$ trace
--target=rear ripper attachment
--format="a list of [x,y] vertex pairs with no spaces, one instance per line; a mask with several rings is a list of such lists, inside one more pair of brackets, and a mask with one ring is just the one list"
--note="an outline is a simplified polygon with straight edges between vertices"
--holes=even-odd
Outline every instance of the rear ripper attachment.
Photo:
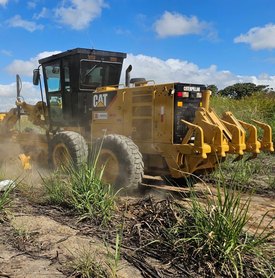
[[[230,112],[225,112],[220,119],[213,109],[209,107],[209,99],[212,91],[206,90],[201,93],[198,89],[193,89],[202,97],[200,106],[195,112],[194,122],[188,121],[187,117],[177,112],[177,107],[182,105],[184,99],[190,97],[187,92],[177,92],[176,98],[175,113],[176,122],[182,116],[180,120],[183,127],[175,124],[174,130],[174,143],[180,143],[176,146],[177,152],[176,161],[169,160],[169,165],[173,178],[178,178],[192,174],[197,174],[214,169],[219,161],[223,161],[227,154],[236,154],[236,160],[242,159],[245,152],[252,153],[250,159],[254,158],[262,151],[266,151],[273,152],[272,133],[270,126],[261,122],[253,120],[256,125],[263,130],[263,135],[261,140],[258,139],[257,132],[257,128],[253,125],[239,120]],[[186,128],[187,130],[186,135],[181,139],[177,131]],[[193,103],[196,103],[196,99],[193,97]],[[195,94],[195,92],[189,92],[189,94]],[[183,101],[178,100],[182,97]]]

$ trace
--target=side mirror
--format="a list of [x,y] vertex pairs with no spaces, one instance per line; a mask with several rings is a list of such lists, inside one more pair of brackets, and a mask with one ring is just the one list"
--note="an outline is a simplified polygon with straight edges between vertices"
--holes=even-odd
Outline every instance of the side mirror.
[[34,69],[33,72],[33,85],[38,85],[39,84],[40,74],[39,69]]

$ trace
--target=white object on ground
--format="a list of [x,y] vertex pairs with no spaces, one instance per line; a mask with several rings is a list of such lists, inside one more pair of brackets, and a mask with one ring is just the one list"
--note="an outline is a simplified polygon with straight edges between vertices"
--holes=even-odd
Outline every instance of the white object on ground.
[[12,180],[2,180],[4,181],[0,181],[0,192],[3,191],[4,191],[11,186],[11,187],[15,187],[15,182]]

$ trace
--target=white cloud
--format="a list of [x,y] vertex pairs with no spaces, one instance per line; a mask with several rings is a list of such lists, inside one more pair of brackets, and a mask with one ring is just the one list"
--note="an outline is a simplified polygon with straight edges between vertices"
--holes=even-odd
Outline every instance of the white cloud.
[[201,21],[195,16],[188,17],[184,15],[177,13],[173,13],[166,11],[165,12],[161,17],[161,18],[156,21],[154,25],[155,29],[156,32],[159,37],[163,38],[171,36],[177,36],[193,34],[200,34],[205,30],[209,28],[209,24],[205,22]]
[[[1,85],[0,83],[0,96],[1,100],[0,105],[0,112],[6,112],[15,107],[16,95],[16,84],[15,82],[7,85]],[[34,86],[31,82],[22,82],[22,87],[21,96],[29,103],[33,104],[40,100],[40,95],[39,88]]]
[[90,22],[101,15],[101,12],[104,7],[107,7],[107,4],[102,0],[69,0],[63,1],[63,5],[55,10],[55,15],[59,21],[63,24],[70,26],[72,29],[79,30],[83,29],[89,26]]
[[7,22],[10,27],[19,27],[25,29],[30,32],[33,32],[37,30],[41,30],[45,27],[43,25],[39,24],[37,24],[33,21],[29,21],[22,19],[20,15],[15,15],[14,17],[10,18]]
[[235,44],[236,43],[246,43],[250,45],[252,49],[258,50],[263,49],[274,49],[275,47],[275,24],[268,24],[263,27],[255,27],[250,29],[246,34],[242,34],[234,39]]
[[33,17],[37,20],[41,18],[47,18],[51,12],[50,10],[45,7],[43,7],[41,11],[37,14],[34,14]]
[[0,0],[0,5],[1,5],[5,6],[8,2],[8,0]]
[[208,85],[215,84],[220,89],[239,82],[252,82],[256,84],[263,84],[275,88],[275,76],[270,76],[266,74],[263,74],[259,76],[241,76],[231,73],[230,71],[218,70],[216,65],[212,65],[207,68],[201,68],[196,64],[186,61],[175,59],[162,60],[158,58],[141,55],[137,55],[129,54],[124,63],[122,79],[124,81],[124,73],[129,64],[132,64],[133,68],[131,75],[133,77],[143,77],[149,80],[153,80],[157,83],[174,82],[199,83]]
[[[37,56],[25,61],[23,60],[14,60],[6,69],[10,74],[14,75],[19,74],[22,80],[22,90],[21,94],[28,103],[35,103],[40,100],[40,93],[38,87],[33,85],[31,82],[25,82],[24,79],[29,79],[33,75],[33,69],[38,68],[38,60],[55,54],[60,53],[60,51],[56,51],[50,52],[44,51],[46,52],[39,53]],[[16,94],[16,86],[15,82],[10,84],[4,85],[0,84],[0,96],[1,100],[0,105],[0,112],[7,111],[15,106]]]
[[40,53],[35,57],[31,58],[31,59],[26,61],[22,60],[14,60],[10,65],[6,67],[6,69],[9,73],[14,75],[18,74],[22,76],[31,77],[33,73],[33,69],[37,68],[38,66],[38,60],[43,58],[46,57],[59,53],[61,51],[57,51],[49,52],[45,51],[45,52]]
[[[123,67],[121,82],[124,82],[125,78],[125,71],[130,63],[133,67],[131,74],[132,77],[143,77],[149,80],[154,80],[156,84],[170,82],[197,83],[208,85],[215,84],[220,89],[239,82],[251,82],[258,85],[261,84],[275,88],[275,75],[271,76],[264,73],[258,76],[246,76],[236,75],[230,71],[218,70],[217,65],[211,65],[206,68],[201,68],[197,65],[187,61],[176,59],[171,59],[163,60],[156,57],[152,57],[143,55],[138,55],[128,54]],[[20,74],[23,81],[31,76],[34,68],[37,68],[38,64],[37,60],[58,53],[59,51],[54,52],[44,52],[37,55],[37,56],[26,61],[18,60],[13,61],[6,69],[15,76],[15,74]],[[0,111],[6,111],[13,107],[15,102],[16,88],[15,83],[5,85],[0,85],[0,96],[1,100],[0,105]],[[34,87],[31,82],[23,82],[22,96],[30,103],[34,103],[38,101],[40,97],[40,94],[37,87]]]

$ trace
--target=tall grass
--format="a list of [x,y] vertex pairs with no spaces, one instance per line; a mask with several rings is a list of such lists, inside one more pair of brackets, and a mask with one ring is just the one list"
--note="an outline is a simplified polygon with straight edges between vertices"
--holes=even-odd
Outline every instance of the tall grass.
[[[272,129],[273,142],[275,142],[275,93],[256,93],[251,96],[243,98],[239,100],[231,99],[227,97],[215,96],[211,98],[211,105],[220,116],[225,111],[230,111],[239,119],[253,124],[252,119],[255,119],[266,123],[270,125]],[[240,186],[250,183],[255,183],[255,175],[261,176],[268,185],[270,189],[275,189],[275,177],[274,173],[275,161],[274,156],[269,156],[261,155],[260,158],[245,163],[245,159],[238,162],[232,163],[233,159],[230,158],[222,164],[222,172],[218,171],[214,175],[218,176],[222,173],[226,179],[231,175],[231,180],[235,180]],[[262,137],[262,130],[258,128],[259,134],[257,136]],[[264,183],[260,180],[259,187]]]
[[275,93],[268,93],[270,94],[262,93],[256,93],[250,97],[246,97],[239,100],[231,99],[227,97],[215,96],[211,98],[211,105],[220,116],[224,111],[231,111],[236,117],[240,119],[251,123],[251,119],[256,119],[268,123],[272,127],[273,133],[273,141],[275,137]]
[[6,189],[2,192],[0,192],[0,213],[11,201],[10,195],[13,189],[14,189],[15,183],[16,182],[12,182],[10,183],[9,183]]
[[242,189],[251,189],[259,193],[274,191],[275,187],[275,158],[273,154],[260,153],[257,158],[252,160],[246,161],[249,155],[245,155],[243,159],[234,162],[235,156],[232,155],[227,157],[227,158],[223,163],[219,164],[217,169],[209,175],[211,181],[220,183],[221,179],[225,185],[235,186]]
[[88,218],[93,220],[96,224],[102,225],[106,225],[111,221],[115,206],[115,196],[110,185],[103,182],[102,180],[103,168],[101,172],[97,172],[95,165],[85,164],[77,168],[70,166],[65,169],[57,170],[51,177],[43,178],[46,191],[47,201],[52,204],[62,205],[71,208],[80,215],[81,220]]
[[271,277],[274,270],[273,262],[275,254],[270,241],[275,235],[275,230],[270,231],[268,225],[259,231],[265,216],[259,221],[258,228],[253,231],[249,231],[249,217],[250,197],[243,202],[240,191],[227,189],[227,186],[217,186],[216,197],[212,196],[206,195],[204,204],[194,193],[191,199],[189,210],[180,208],[181,221],[177,221],[177,225],[173,226],[170,232],[174,235],[173,248],[184,254],[187,252],[196,260],[208,266],[213,275],[220,275],[228,277],[250,277],[254,273],[255,277]]

